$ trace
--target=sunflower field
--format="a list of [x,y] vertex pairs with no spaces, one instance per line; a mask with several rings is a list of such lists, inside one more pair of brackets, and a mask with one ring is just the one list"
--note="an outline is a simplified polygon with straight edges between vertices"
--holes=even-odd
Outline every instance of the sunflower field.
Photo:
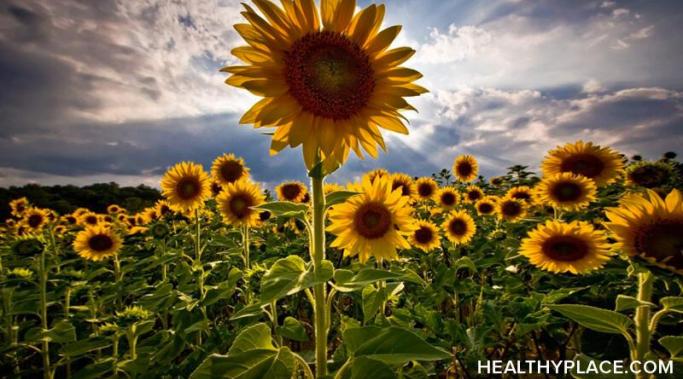
[[[587,367],[601,361],[659,361],[672,363],[671,379],[683,376],[683,166],[672,152],[652,162],[637,156],[627,158],[611,147],[574,140],[546,152],[537,174],[524,165],[510,167],[505,175],[484,179],[475,156],[455,156],[451,168],[417,177],[378,168],[349,183],[334,183],[334,173],[351,155],[375,157],[386,148],[381,129],[408,134],[403,111],[415,109],[404,99],[428,91],[415,83],[421,73],[401,66],[415,51],[409,48],[389,48],[401,26],[381,27],[385,5],[370,5],[358,11],[354,0],[282,1],[282,7],[265,0],[255,0],[242,12],[246,23],[234,25],[247,44],[232,51],[245,65],[226,67],[227,83],[262,97],[243,117],[240,123],[273,129],[271,153],[301,147],[310,183],[287,181],[269,190],[257,182],[246,161],[230,152],[216,158],[210,168],[188,161],[170,167],[159,183],[164,200],[136,214],[115,203],[99,214],[83,207],[67,215],[33,205],[26,197],[10,202],[12,214],[0,228],[0,377],[15,378],[441,378],[493,377],[479,370],[483,361],[575,361]],[[602,374],[573,371],[557,375],[532,374],[528,377],[599,378]],[[641,372],[606,377],[655,377]]]

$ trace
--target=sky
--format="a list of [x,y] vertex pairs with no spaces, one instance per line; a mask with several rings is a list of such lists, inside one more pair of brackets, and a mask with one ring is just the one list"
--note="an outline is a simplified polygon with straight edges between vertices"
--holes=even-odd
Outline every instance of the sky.
[[[640,154],[649,159],[683,147],[683,4],[680,0],[570,1],[524,0],[388,0],[384,26],[404,25],[394,46],[410,46],[418,52],[405,64],[425,74],[419,83],[431,91],[412,102],[419,112],[408,112],[410,136],[385,133],[388,151],[375,160],[352,159],[329,180],[341,182],[357,179],[362,172],[379,166],[421,177],[449,167],[459,153],[477,156],[484,176],[499,175],[515,163],[537,168],[546,151],[558,145],[582,139],[608,145],[627,155]],[[221,67],[238,63],[229,50],[244,44],[231,26],[242,21],[239,0],[2,0],[0,10],[0,187],[30,183],[83,185],[98,182],[156,186],[167,168],[177,162],[190,159],[208,166],[215,157],[228,151],[245,158],[256,180],[270,187],[285,179],[306,179],[300,150],[286,150],[273,158],[268,155],[270,138],[261,131],[237,123],[242,113],[258,99],[243,90],[225,86]]]

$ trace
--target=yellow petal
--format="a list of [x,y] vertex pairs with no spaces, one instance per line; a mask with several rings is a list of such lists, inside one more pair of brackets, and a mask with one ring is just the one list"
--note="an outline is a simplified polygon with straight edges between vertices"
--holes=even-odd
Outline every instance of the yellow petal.
[[398,35],[402,28],[399,24],[395,26],[392,26],[385,29],[378,34],[372,39],[370,41],[367,47],[367,52],[370,56],[381,52],[387,49]]

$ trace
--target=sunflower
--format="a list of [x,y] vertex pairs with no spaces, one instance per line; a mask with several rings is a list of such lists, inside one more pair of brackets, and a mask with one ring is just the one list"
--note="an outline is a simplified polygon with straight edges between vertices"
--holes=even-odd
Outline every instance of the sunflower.
[[472,181],[477,178],[478,172],[478,165],[477,161],[473,156],[469,155],[461,155],[456,158],[453,164],[452,170],[454,175],[460,180],[464,182],[468,182]]
[[363,179],[366,177],[369,178],[370,181],[374,181],[376,178],[385,176],[388,177],[391,175],[387,170],[379,168],[380,169],[375,169],[367,172],[364,174]]
[[683,197],[679,190],[674,189],[663,200],[658,194],[649,189],[645,195],[631,195],[621,201],[620,206],[607,209],[606,215],[610,222],[605,225],[616,237],[618,245],[625,254],[632,257],[637,256],[659,266],[673,270],[683,274],[683,214]]
[[509,197],[529,203],[533,202],[533,196],[531,188],[527,186],[517,186],[509,189],[504,197]]
[[496,212],[496,208],[497,200],[491,196],[487,196],[475,202],[475,206],[477,213],[481,216],[490,215]]
[[261,211],[253,208],[260,205],[265,202],[265,198],[260,188],[255,184],[246,180],[241,180],[225,186],[223,191],[216,200],[218,208],[226,224],[238,226],[245,226],[255,227],[259,225]]
[[149,221],[149,222],[157,220],[160,218],[160,214],[157,208],[155,207],[149,207],[145,209],[142,212]]
[[76,217],[72,214],[73,215],[66,215],[61,217],[61,222],[67,225],[71,225],[72,226],[78,224],[78,218]]
[[90,212],[86,212],[88,213],[83,213],[78,217],[78,221],[80,225],[85,226],[94,226],[98,224],[101,220],[101,219],[96,213]]
[[155,205],[155,207],[160,218],[161,217],[162,218],[172,213],[172,210],[167,201],[163,200],[159,200]]
[[266,0],[259,0],[254,3],[264,18],[247,4],[242,13],[249,23],[234,25],[237,31],[249,45],[233,49],[231,53],[247,65],[226,67],[221,70],[232,74],[225,83],[245,89],[264,98],[254,105],[239,121],[243,124],[252,124],[256,127],[275,127],[270,152],[274,154],[289,146],[303,145],[303,154],[307,167],[312,168],[318,156],[326,161],[328,169],[343,164],[352,150],[362,159],[364,150],[373,157],[378,156],[378,147],[386,148],[379,128],[408,134],[399,110],[414,110],[403,97],[418,96],[428,91],[413,82],[422,76],[419,72],[399,66],[414,54],[414,50],[407,48],[388,49],[400,30],[400,25],[379,31],[385,12],[384,5],[370,5],[354,15],[355,0],[321,0],[320,13],[312,0],[282,1],[283,9]]
[[503,220],[508,221],[515,221],[522,218],[526,215],[526,211],[524,203],[520,200],[508,198],[504,198],[499,201],[497,205],[497,209],[498,217]]
[[200,164],[189,162],[182,162],[175,165],[168,170],[161,181],[162,192],[171,208],[180,212],[192,211],[201,207],[211,194],[209,177]]
[[425,252],[429,252],[441,246],[440,242],[439,229],[434,223],[424,220],[420,220],[416,222],[416,229],[412,231],[409,238],[410,244],[415,247],[420,249]]
[[595,200],[597,190],[595,184],[592,180],[582,176],[573,174],[568,172],[564,172],[543,179],[534,189],[534,195],[538,203],[550,205],[555,208],[575,211],[587,207],[590,202]]
[[392,190],[390,177],[380,177],[371,182],[368,177],[363,180],[361,193],[350,198],[343,203],[335,206],[329,212],[329,218],[331,222],[327,230],[337,236],[331,246],[344,249],[344,256],[359,256],[359,260],[364,263],[373,255],[377,261],[398,259],[397,248],[410,249],[409,243],[402,234],[411,232],[415,227],[414,222],[411,216],[412,209],[409,205],[409,198],[402,196],[400,189]]
[[452,187],[445,187],[438,190],[436,197],[438,203],[442,208],[447,209],[451,209],[455,207],[459,201],[460,196],[457,190]]
[[335,192],[344,191],[345,187],[341,185],[334,183],[325,183],[323,187],[323,191],[325,195],[328,195]]
[[478,187],[474,185],[471,185],[466,188],[464,196],[464,200],[468,203],[475,203],[479,200],[483,198],[485,196],[483,191]]
[[533,265],[541,269],[555,273],[562,273],[583,274],[602,267],[610,258],[609,246],[605,232],[596,229],[591,225],[582,221],[575,221],[568,223],[555,220],[550,220],[543,224],[538,225],[534,230],[530,231],[527,238],[523,239],[520,249],[520,254],[528,258]]
[[120,213],[124,211],[119,205],[115,204],[112,204],[107,207],[107,212],[110,214],[116,214]]
[[589,142],[577,141],[577,142],[559,146],[548,153],[541,165],[543,176],[552,176],[559,173],[568,172],[584,176],[595,181],[598,187],[613,182],[623,172],[623,161],[621,155],[609,147],[602,147]]
[[408,175],[401,173],[395,173],[391,175],[392,185],[392,191],[400,188],[402,196],[411,198],[416,195],[416,191],[415,184],[412,178]]
[[11,210],[11,214],[16,217],[18,218],[23,216],[23,214],[29,206],[29,203],[26,197],[21,197],[10,201],[9,205]]
[[276,190],[277,196],[280,201],[287,201],[291,202],[302,203],[306,196],[308,192],[307,187],[302,183],[298,181],[290,181],[288,182],[284,182],[277,186],[275,190]]
[[504,182],[504,178],[502,177],[492,177],[491,179],[490,177],[489,183],[494,186],[501,186]]
[[663,162],[646,162],[642,161],[630,166],[626,169],[626,185],[643,187],[653,189],[665,185],[673,175],[673,168],[670,164]]
[[73,249],[83,258],[94,261],[99,261],[117,254],[122,245],[122,239],[112,229],[102,225],[98,225],[93,227],[89,227],[77,234],[73,244]]
[[245,165],[243,159],[237,157],[233,154],[223,154],[214,160],[211,169],[211,175],[214,181],[221,185],[226,185],[237,181],[249,177],[249,170]]
[[40,208],[31,207],[26,209],[23,213],[23,223],[29,230],[33,231],[37,231],[42,229],[48,222],[48,211]]
[[446,218],[441,227],[443,229],[448,240],[456,244],[467,244],[472,239],[476,232],[476,225],[472,217],[466,212],[462,210],[451,212]]
[[418,179],[415,183],[416,197],[421,200],[433,200],[438,190],[438,185],[434,179],[427,177],[423,177]]
[[82,207],[77,209],[71,214],[75,217],[80,218],[83,214],[91,212],[90,211],[90,210],[86,208],[82,208]]

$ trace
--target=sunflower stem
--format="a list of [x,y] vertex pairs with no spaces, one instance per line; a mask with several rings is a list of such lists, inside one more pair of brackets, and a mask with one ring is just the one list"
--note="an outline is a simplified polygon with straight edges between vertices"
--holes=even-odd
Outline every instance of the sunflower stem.
[[249,226],[244,225],[242,232],[243,236],[243,241],[244,259],[245,269],[248,270],[250,269],[250,248],[249,243],[250,245],[249,234]]
[[[194,267],[198,272],[198,279],[197,277],[200,305],[200,309],[204,319],[207,320],[206,307],[201,304],[204,299],[204,277],[203,266],[201,262],[201,226],[199,212],[199,207],[195,211],[195,221],[196,225],[195,232],[195,258]],[[197,347],[202,346],[202,331],[198,329],[196,340]]]
[[[637,307],[634,320],[636,331],[636,350],[633,359],[643,362],[650,351],[651,337],[651,333],[649,328],[651,313],[650,306],[646,304],[651,301],[654,278],[650,272],[642,272],[638,274],[638,291],[637,298],[641,304]],[[648,376],[643,371],[635,376],[638,378],[647,378]]]
[[[319,275],[325,255],[324,215],[325,211],[325,201],[323,189],[324,175],[314,175],[311,180],[312,184],[312,197],[313,239],[310,245],[312,249],[311,252],[315,276]],[[314,286],[314,298],[315,302],[313,305],[315,321],[316,376],[316,378],[324,378],[327,374],[327,344],[328,324],[327,320],[331,317],[327,316],[328,309],[326,306],[326,283],[321,283]]]
[[46,254],[48,250],[44,249],[42,250],[40,260],[40,297],[41,319],[41,324],[43,335],[41,339],[42,341],[42,346],[41,353],[43,361],[43,375],[45,379],[52,379],[52,373],[50,363],[49,340],[46,334],[48,330],[47,301],[47,291],[48,271]]

